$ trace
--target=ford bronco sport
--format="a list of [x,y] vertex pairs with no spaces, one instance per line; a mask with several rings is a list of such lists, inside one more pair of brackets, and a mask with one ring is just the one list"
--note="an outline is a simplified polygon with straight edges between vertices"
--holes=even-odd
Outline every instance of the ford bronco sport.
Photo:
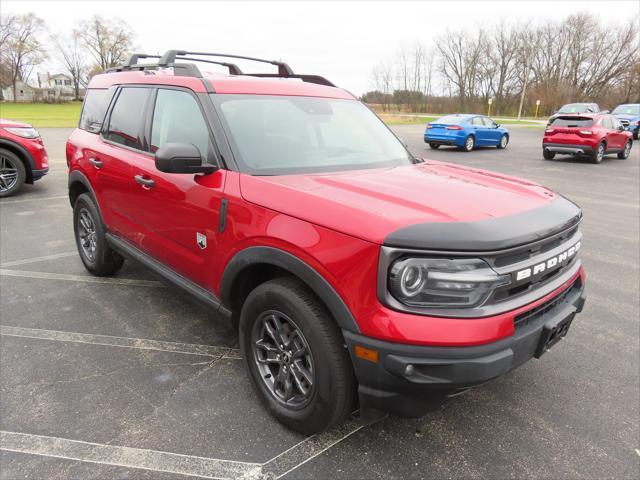
[[[68,139],[69,192],[78,251],[87,269],[95,275],[114,275],[127,257],[135,260],[238,326],[240,347],[252,382],[268,410],[289,428],[309,434],[337,424],[359,406],[362,421],[370,422],[387,412],[418,417],[426,412],[424,398],[430,394],[452,395],[495,378],[544,353],[566,335],[574,316],[583,308],[585,276],[579,255],[581,209],[565,198],[531,182],[481,170],[414,158],[392,132],[351,94],[319,76],[295,74],[286,63],[239,57],[275,65],[277,73],[246,74],[235,64],[211,59],[234,56],[171,50],[150,65],[138,62],[147,55],[133,55],[127,64],[91,78],[79,126]],[[229,73],[201,73],[196,61],[221,64]]]

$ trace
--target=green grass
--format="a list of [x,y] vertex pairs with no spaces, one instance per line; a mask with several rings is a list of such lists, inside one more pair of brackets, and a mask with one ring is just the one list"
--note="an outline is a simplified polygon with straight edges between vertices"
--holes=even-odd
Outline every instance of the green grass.
[[82,105],[82,102],[73,102],[69,103],[55,104],[33,103],[0,103],[0,117],[13,120],[25,122],[30,124],[37,128],[57,127],[58,128],[77,126]]
[[424,124],[435,120],[440,117],[432,116],[426,116],[412,117],[402,116],[390,114],[378,114],[383,121],[388,125],[403,125]]

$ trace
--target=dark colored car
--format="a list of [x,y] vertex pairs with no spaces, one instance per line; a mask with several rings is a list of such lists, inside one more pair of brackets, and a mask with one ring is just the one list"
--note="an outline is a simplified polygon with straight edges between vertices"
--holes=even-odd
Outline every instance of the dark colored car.
[[552,124],[553,119],[561,115],[573,115],[585,113],[599,113],[601,110],[598,104],[594,103],[571,103],[564,105],[550,117],[548,121],[548,125]]
[[139,261],[175,287],[238,326],[240,347],[256,391],[268,410],[289,428],[308,434],[340,423],[359,404],[361,418],[367,423],[386,411],[416,417],[426,412],[425,396],[456,394],[497,377],[542,354],[564,337],[585,300],[585,276],[580,257],[582,210],[564,197],[528,181],[458,165],[416,159],[376,116],[349,93],[319,75],[296,75],[286,63],[249,59],[276,65],[277,74],[243,74],[236,65],[222,62],[230,74],[204,73],[193,63],[204,58],[208,65],[221,55],[170,50],[153,65],[138,65],[138,54],[125,65],[90,79],[79,126],[68,139],[69,193],[79,257],[94,275],[114,275],[128,257]]
[[618,158],[623,159],[628,158],[632,145],[632,134],[628,132],[615,116],[608,114],[583,114],[579,115],[564,115],[554,118],[545,131],[543,139],[543,157],[547,160],[553,160],[557,154],[566,154],[576,156],[585,156],[595,163],[600,163],[606,154],[617,153]]
[[618,106],[611,112],[621,123],[625,128],[632,133],[634,139],[637,140],[639,135],[640,127],[640,104],[624,104]]
[[505,149],[509,141],[509,131],[490,118],[482,115],[464,114],[454,114],[445,116],[427,124],[424,134],[424,140],[431,148],[436,149],[443,145],[455,146],[465,151],[472,151],[475,147],[490,146]]
[[47,153],[40,135],[31,125],[7,119],[0,119],[0,198],[9,196],[17,192],[24,183],[32,184],[47,174],[49,169]]

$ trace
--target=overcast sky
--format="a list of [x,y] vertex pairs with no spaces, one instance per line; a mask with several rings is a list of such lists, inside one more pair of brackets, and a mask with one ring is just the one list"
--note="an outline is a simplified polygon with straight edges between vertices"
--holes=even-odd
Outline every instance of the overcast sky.
[[[27,1],[1,0],[2,13],[19,13],[34,12],[44,20],[52,34],[63,34],[70,31],[80,22],[95,14],[120,18],[128,23],[136,34],[135,42],[138,49],[150,53],[158,53],[171,48],[212,51],[286,60],[296,72],[320,74],[358,95],[372,88],[371,68],[382,60],[392,60],[400,45],[419,41],[430,47],[448,29],[473,29],[480,25],[494,24],[502,19],[509,21],[550,21],[563,18],[576,11],[590,11],[606,22],[622,22],[640,16],[640,4],[637,0],[615,1],[398,1],[307,2],[245,1],[226,2],[220,1]],[[45,68],[53,70],[60,67],[49,63]]]

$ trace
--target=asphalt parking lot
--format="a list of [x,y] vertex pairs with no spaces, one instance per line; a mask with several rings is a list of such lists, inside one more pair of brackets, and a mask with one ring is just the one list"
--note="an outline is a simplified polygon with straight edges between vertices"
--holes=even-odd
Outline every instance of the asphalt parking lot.
[[627,161],[609,155],[600,166],[574,160],[543,161],[541,153],[541,129],[514,128],[507,150],[486,149],[465,153],[446,148],[431,151],[422,141],[422,126],[403,126],[394,128],[416,155],[524,177],[557,190],[580,204],[585,209],[583,258],[588,277],[588,300],[584,311],[573,324],[568,337],[540,360],[534,360],[504,377],[448,401],[434,404],[430,413],[417,421],[392,417],[362,429],[354,418],[336,430],[307,438],[287,431],[265,413],[253,392],[238,355],[235,333],[192,303],[166,289],[145,269],[129,261],[116,277],[99,279],[89,276],[76,253],[66,186],[64,143],[69,129],[45,129],[41,132],[52,158],[50,175],[34,186],[25,186],[18,195],[0,201],[0,325],[0,381],[1,479],[66,479],[183,479],[196,477],[293,478],[640,478],[639,266],[640,210],[640,151],[636,145]]

